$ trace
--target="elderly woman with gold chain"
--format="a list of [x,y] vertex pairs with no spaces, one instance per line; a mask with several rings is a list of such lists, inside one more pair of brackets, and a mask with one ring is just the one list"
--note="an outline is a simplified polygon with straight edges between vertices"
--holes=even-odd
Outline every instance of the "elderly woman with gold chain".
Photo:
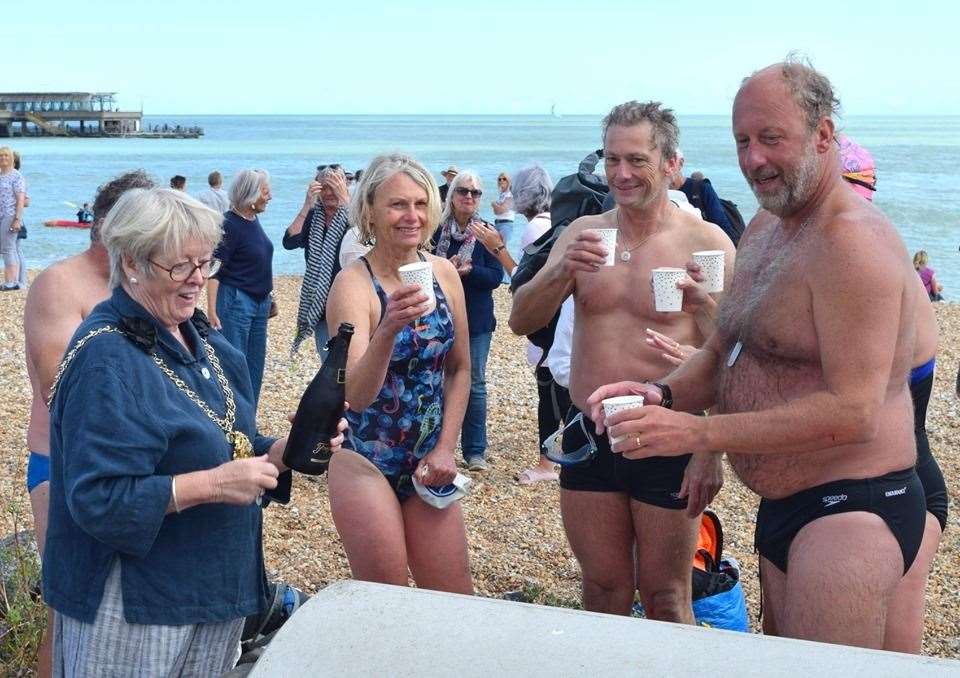
[[[244,616],[259,612],[266,603],[267,585],[263,571],[261,498],[265,492],[289,490],[289,478],[279,460],[286,441],[256,435],[254,396],[244,358],[196,309],[201,290],[219,266],[212,254],[221,236],[222,216],[181,192],[168,189],[132,189],[123,195],[107,216],[100,234],[110,256],[112,296],[95,308],[78,329],[58,372],[51,394],[51,472],[49,522],[43,573],[43,598],[56,612],[54,635],[54,675],[220,675],[235,663]],[[340,436],[330,443],[339,449]]]

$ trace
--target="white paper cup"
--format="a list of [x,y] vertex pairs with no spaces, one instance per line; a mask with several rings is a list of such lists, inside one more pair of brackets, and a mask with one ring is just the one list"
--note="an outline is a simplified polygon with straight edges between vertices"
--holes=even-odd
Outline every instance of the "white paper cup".
[[[644,403],[644,398],[640,395],[629,395],[607,398],[602,401],[605,417],[608,418],[617,412],[624,410],[642,407]],[[610,437],[611,444],[619,442],[624,439],[624,435],[619,437]]]
[[706,291],[711,293],[722,292],[724,288],[724,269],[725,263],[724,252],[719,250],[714,250],[710,251],[699,251],[692,254],[693,261],[700,266],[701,271],[705,279],[703,283]]
[[683,299],[683,290],[676,287],[677,283],[683,280],[686,275],[686,270],[682,268],[663,267],[653,269],[652,277],[655,307],[656,312],[674,312],[681,311]]
[[425,315],[430,313],[436,308],[436,302],[433,284],[432,262],[428,261],[422,261],[409,264],[402,266],[398,269],[399,276],[404,284],[415,284],[420,286],[422,291],[428,295],[427,309],[424,313]]
[[616,259],[616,245],[618,229],[614,228],[608,228],[604,229],[590,229],[602,236],[603,243],[607,250],[607,257],[604,266],[614,266]]

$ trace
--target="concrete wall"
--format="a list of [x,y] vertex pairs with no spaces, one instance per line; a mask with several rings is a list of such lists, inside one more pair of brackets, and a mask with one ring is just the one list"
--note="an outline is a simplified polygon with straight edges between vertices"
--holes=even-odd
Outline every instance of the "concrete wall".
[[960,662],[716,630],[556,608],[344,580],[329,586],[305,604],[284,626],[250,674],[251,678],[326,676],[452,676],[460,677],[520,676],[663,676],[668,678],[826,676],[856,678],[960,676]]

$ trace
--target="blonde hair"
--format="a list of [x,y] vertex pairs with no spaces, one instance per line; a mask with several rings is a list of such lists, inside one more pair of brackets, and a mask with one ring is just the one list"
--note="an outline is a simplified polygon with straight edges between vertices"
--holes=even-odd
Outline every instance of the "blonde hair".
[[374,158],[364,172],[351,200],[349,210],[349,219],[351,224],[358,229],[360,242],[365,245],[375,245],[374,225],[372,221],[372,209],[377,192],[384,183],[399,172],[405,174],[427,193],[427,215],[428,227],[419,244],[421,248],[426,247],[439,223],[440,209],[440,200],[438,187],[431,173],[420,163],[410,156],[398,153],[380,155]]
[[0,149],[0,155],[9,155],[12,161],[15,157],[15,154],[11,147],[3,146]]
[[116,288],[124,277],[123,264],[124,256],[133,259],[145,275],[153,276],[157,274],[149,264],[149,260],[159,254],[179,254],[185,240],[193,238],[214,249],[221,239],[223,215],[207,207],[184,192],[167,188],[133,188],[123,193],[107,214],[100,231],[100,239],[110,255],[110,288]]
[[923,250],[920,250],[915,253],[913,257],[913,264],[915,269],[919,270],[927,265],[929,258],[927,252]]

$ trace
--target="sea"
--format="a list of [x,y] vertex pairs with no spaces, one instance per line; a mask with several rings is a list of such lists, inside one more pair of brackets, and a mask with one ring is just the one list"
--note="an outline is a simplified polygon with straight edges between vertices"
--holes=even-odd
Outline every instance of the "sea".
[[[554,180],[575,172],[581,159],[600,145],[600,116],[579,115],[549,116],[377,116],[216,116],[190,115],[182,116],[145,116],[144,125],[201,126],[205,134],[199,139],[16,138],[0,140],[21,153],[31,204],[24,217],[30,233],[23,247],[29,269],[38,269],[88,246],[88,233],[79,230],[43,227],[46,220],[75,218],[76,206],[92,200],[99,183],[132,168],[144,168],[164,185],[175,173],[188,177],[187,191],[194,194],[204,189],[209,171],[218,169],[227,180],[240,168],[261,168],[270,171],[273,198],[260,221],[276,245],[273,263],[275,274],[302,274],[304,262],[301,251],[285,251],[280,245],[282,234],[302,205],[305,190],[318,164],[338,163],[351,170],[362,168],[378,153],[403,150],[422,161],[436,176],[449,165],[476,170],[484,181],[483,216],[491,220],[496,176],[536,162],[546,168]],[[955,169],[960,168],[960,116],[849,116],[840,121],[841,130],[872,153],[877,164],[878,182],[875,203],[897,226],[910,253],[925,249],[949,299],[960,299],[960,210]],[[738,168],[729,116],[679,116],[686,174],[699,170],[709,178],[720,196],[734,201],[748,222],[758,206]],[[519,216],[513,239],[519,237],[523,218]]]

